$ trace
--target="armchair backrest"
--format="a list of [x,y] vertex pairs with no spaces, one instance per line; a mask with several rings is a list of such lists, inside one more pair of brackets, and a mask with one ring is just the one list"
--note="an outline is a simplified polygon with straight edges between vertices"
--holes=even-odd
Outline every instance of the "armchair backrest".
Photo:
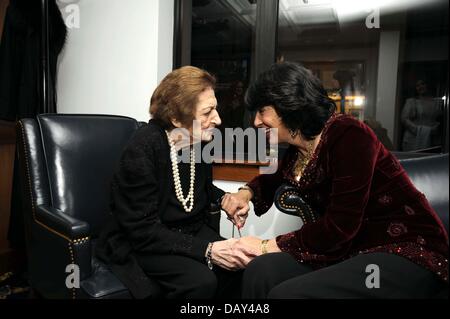
[[449,155],[447,154],[429,156],[423,157],[404,159],[400,160],[400,162],[413,182],[417,189],[424,193],[430,204],[434,209],[442,221],[448,231],[449,225]]
[[120,116],[47,114],[37,116],[36,120],[32,119],[22,120],[22,140],[27,144],[29,150],[28,159],[31,183],[30,187],[37,205],[48,205],[60,210],[66,214],[89,223],[92,236],[96,236],[109,213],[110,183],[122,152],[127,143],[139,126],[138,122],[131,118]]

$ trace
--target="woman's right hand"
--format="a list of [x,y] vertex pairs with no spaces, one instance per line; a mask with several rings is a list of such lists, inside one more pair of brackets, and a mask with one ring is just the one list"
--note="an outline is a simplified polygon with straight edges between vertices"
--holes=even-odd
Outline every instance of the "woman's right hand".
[[211,254],[211,258],[213,263],[225,269],[234,271],[236,270],[245,268],[250,261],[256,256],[257,256],[259,252],[254,250],[252,247],[245,245],[237,239],[231,238],[231,239],[219,241],[214,242],[212,247]]
[[239,228],[243,227],[248,216],[249,208],[249,203],[252,195],[250,191],[243,189],[236,193],[229,193],[225,194],[222,200],[221,204],[222,208],[227,214],[230,220]]

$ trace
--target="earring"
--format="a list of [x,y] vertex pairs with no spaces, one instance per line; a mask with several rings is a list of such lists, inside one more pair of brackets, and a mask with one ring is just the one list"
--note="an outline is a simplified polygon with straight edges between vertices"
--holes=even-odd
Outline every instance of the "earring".
[[290,129],[289,132],[293,140],[298,134],[298,131],[297,131]]

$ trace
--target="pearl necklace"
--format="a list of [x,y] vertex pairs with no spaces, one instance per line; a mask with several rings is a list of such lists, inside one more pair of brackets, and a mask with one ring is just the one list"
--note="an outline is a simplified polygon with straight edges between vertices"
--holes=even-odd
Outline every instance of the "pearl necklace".
[[[172,170],[174,182],[175,191],[177,199],[182,205],[185,211],[188,213],[192,211],[194,204],[194,192],[195,170],[195,153],[194,148],[191,149],[190,156],[190,185],[187,197],[185,199],[183,194],[179,172],[177,161],[177,152],[173,140],[171,139],[168,131],[165,131],[169,142],[170,148],[170,155],[172,166]],[[189,206],[186,205],[190,202]]]

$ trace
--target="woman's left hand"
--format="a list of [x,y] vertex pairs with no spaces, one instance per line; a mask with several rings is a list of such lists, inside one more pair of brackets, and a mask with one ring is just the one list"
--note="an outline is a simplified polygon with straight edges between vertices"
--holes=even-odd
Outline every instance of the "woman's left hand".
[[243,244],[241,241],[233,238],[229,239],[220,241],[215,241],[211,249],[211,254],[212,262],[217,265],[225,269],[232,270],[232,271],[245,268],[250,261],[258,254],[259,250],[255,249],[251,246]]
[[262,240],[259,238],[252,236],[246,236],[238,239],[239,243],[243,245],[244,246],[249,247],[259,256],[261,253],[261,244]]

